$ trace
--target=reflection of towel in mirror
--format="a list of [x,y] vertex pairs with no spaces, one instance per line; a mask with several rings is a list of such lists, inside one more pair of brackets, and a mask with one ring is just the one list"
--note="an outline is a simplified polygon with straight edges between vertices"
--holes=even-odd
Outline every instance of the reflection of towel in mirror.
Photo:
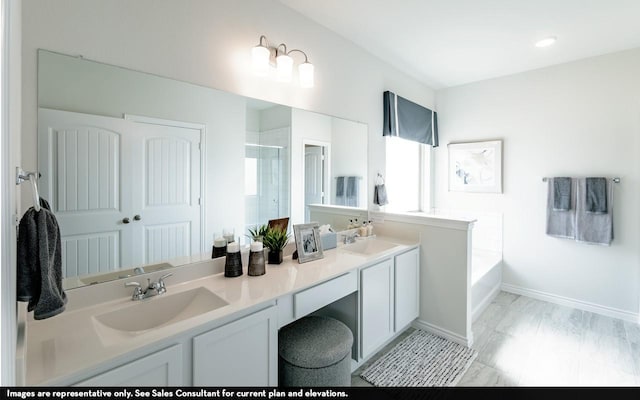
[[336,179],[336,197],[335,204],[338,205],[344,205],[346,204],[345,193],[345,177],[343,176],[338,176]]
[[378,184],[380,185],[375,185],[374,192],[374,204],[381,206],[388,204],[388,200],[387,195],[385,184]]
[[358,177],[354,176],[347,177],[346,191],[345,189],[346,195],[346,206],[357,207],[359,204],[359,192]]
[[62,287],[62,268],[60,230],[55,217],[46,201],[41,199],[41,210],[37,211],[32,207],[25,213],[20,222],[18,235],[17,258],[17,301],[28,301],[28,311],[34,311],[34,319],[45,319],[56,315],[64,311],[67,298]]

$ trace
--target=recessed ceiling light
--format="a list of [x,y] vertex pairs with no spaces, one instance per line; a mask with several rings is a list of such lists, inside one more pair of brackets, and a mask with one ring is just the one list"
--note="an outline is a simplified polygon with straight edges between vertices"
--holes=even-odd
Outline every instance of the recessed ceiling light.
[[540,48],[545,47],[551,46],[552,45],[557,41],[557,37],[553,36],[551,36],[538,41],[535,44],[535,46]]

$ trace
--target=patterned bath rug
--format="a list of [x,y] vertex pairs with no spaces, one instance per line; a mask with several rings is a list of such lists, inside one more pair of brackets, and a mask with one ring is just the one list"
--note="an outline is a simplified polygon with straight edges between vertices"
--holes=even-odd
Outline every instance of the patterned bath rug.
[[424,331],[416,330],[362,372],[360,376],[373,385],[381,387],[396,386],[455,386],[462,377],[478,354],[477,351]]

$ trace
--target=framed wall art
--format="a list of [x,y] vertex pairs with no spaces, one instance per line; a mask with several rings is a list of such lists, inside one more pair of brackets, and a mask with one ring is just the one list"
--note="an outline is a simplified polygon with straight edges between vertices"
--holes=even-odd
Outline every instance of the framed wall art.
[[473,142],[465,143],[452,143],[448,145],[449,167],[449,191],[496,193],[502,193],[502,140],[496,140],[494,141]]

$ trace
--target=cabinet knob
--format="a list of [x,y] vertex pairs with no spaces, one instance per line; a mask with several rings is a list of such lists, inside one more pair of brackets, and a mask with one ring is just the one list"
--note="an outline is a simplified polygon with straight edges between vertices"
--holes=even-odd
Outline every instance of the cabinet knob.
[[127,217],[125,217],[122,221],[122,223],[127,224],[129,224],[130,223],[130,219]]
[[135,221],[139,221],[141,220],[141,216],[139,215],[135,215],[134,218]]

